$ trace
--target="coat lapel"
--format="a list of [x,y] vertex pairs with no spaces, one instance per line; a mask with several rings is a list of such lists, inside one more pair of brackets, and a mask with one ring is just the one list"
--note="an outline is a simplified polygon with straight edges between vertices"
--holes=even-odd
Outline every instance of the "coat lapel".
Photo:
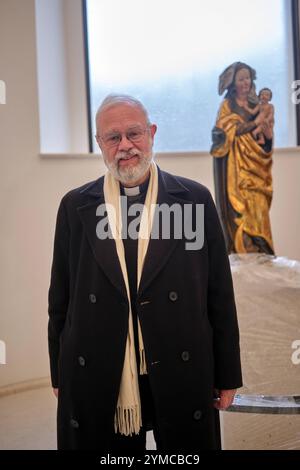
[[[167,262],[173,251],[179,242],[180,240],[172,238],[172,229],[171,232],[171,237],[168,239],[159,238],[161,239],[150,239],[142,273],[138,294],[141,295],[147,287],[158,274]],[[180,204],[181,208],[188,201],[185,199],[189,190],[178,181],[174,176],[162,171],[158,167],[158,182],[159,186],[157,204],[159,205],[164,204],[171,206],[174,204]]]
[[108,238],[101,240],[97,237],[96,230],[97,225],[104,217],[96,215],[97,208],[100,204],[104,204],[103,184],[104,178],[102,177],[97,182],[92,188],[85,190],[88,195],[95,199],[94,201],[84,206],[78,207],[77,211],[81,220],[93,253],[98,264],[110,281],[113,284],[123,297],[127,299],[127,293],[116,249],[115,240]]

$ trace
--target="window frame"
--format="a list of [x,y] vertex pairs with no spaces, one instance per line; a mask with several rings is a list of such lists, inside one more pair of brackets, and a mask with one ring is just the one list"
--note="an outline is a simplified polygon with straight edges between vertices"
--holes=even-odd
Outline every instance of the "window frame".
[[[293,54],[294,62],[294,80],[300,80],[300,13],[299,0],[291,0],[291,9],[292,31]],[[296,142],[299,147],[300,144],[300,104],[296,105]]]
[[87,4],[86,0],[82,0],[82,9],[83,31],[83,36],[84,60],[85,71],[86,91],[86,96],[87,102],[86,106],[87,112],[88,137],[88,141],[89,153],[93,153],[93,142],[92,119],[91,96],[91,85],[89,65],[89,48],[88,33],[87,10]]

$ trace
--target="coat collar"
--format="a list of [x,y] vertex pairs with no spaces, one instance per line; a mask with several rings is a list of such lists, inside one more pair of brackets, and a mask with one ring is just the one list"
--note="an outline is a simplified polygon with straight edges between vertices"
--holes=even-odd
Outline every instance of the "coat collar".
[[[163,171],[158,167],[158,174],[159,188],[162,188],[162,191],[166,193],[173,194],[188,193],[189,189],[183,185],[183,183],[175,176]],[[104,184],[104,176],[101,176],[100,178],[92,182],[80,191],[80,194],[86,194],[86,195],[98,198],[104,198],[103,186]]]
[[[103,188],[104,178],[103,176],[80,191],[81,194],[88,196],[89,203],[83,206],[77,208],[81,220],[94,256],[99,266],[117,289],[123,297],[127,298],[126,288],[116,250],[115,241],[111,239],[107,238],[103,240],[98,239],[96,233],[96,226],[100,219],[96,214],[96,210],[99,205],[104,202],[104,197]],[[138,294],[139,298],[166,263],[179,241],[178,239],[163,239],[155,240],[151,238],[148,247],[139,288]],[[158,168],[158,192],[157,205],[164,204],[172,205],[177,202],[181,205],[189,201],[189,189],[185,187],[179,179],[172,175],[163,171]]]

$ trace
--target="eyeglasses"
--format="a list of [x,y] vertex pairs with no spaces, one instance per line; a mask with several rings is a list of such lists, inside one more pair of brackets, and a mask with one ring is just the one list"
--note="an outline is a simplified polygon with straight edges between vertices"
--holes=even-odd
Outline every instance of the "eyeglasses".
[[[146,132],[149,131],[149,127],[145,128],[141,128],[137,127],[138,128],[131,128],[129,129],[124,133],[126,137],[129,141],[133,143],[137,143],[141,142],[144,137]],[[113,132],[107,134],[103,136],[95,136],[99,139],[102,140],[102,141],[106,146],[111,148],[119,145],[122,139],[122,133],[117,132]]]

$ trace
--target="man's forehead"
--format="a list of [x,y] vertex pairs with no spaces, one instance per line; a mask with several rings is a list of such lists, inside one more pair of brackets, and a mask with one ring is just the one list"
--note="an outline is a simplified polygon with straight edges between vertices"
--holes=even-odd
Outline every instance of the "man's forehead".
[[98,122],[101,126],[113,127],[117,126],[141,124],[145,125],[146,121],[146,117],[144,113],[141,108],[136,105],[129,103],[116,103],[118,104],[113,104],[103,109],[99,117]]

